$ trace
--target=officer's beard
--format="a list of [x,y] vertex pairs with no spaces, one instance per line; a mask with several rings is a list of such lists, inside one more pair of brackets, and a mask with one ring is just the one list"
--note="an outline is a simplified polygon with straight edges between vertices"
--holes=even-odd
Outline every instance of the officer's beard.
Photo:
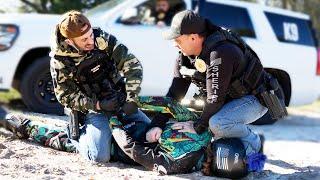
[[78,51],[80,55],[83,55],[89,52],[94,49],[94,44],[92,45],[87,45],[83,46],[85,47],[85,49],[81,48],[75,43],[73,43],[74,46]]
[[89,45],[85,45],[86,50],[83,51],[90,51],[94,49],[94,44],[87,44]]
[[158,15],[159,14],[162,13],[166,13],[166,11],[162,9],[161,9],[157,10]]

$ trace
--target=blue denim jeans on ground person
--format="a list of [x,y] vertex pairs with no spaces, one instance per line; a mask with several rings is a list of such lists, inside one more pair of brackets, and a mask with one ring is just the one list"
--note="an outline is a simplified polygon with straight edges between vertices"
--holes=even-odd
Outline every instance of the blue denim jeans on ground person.
[[211,130],[214,135],[214,139],[225,137],[227,138],[232,137],[236,137],[241,139],[246,149],[246,154],[248,155],[259,151],[261,147],[261,142],[259,136],[252,131],[247,125],[255,121],[261,117],[266,113],[268,109],[262,105],[261,105],[259,101],[254,95],[248,95],[238,99],[233,100],[227,103],[214,115],[210,118],[209,122],[209,126]]
[[[85,124],[80,131],[80,135],[79,142],[73,141],[79,152],[82,156],[91,161],[96,162],[108,162],[110,159],[111,143],[111,139],[112,135],[109,126],[108,122],[108,118],[105,114],[101,113],[89,113],[86,117]],[[142,111],[138,110],[138,112],[129,116],[124,117],[125,120],[130,122],[137,121],[145,122],[147,126],[151,121]]]

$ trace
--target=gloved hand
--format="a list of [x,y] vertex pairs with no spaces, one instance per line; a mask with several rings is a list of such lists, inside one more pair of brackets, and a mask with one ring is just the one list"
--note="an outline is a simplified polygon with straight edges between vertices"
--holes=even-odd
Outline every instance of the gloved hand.
[[101,110],[105,111],[106,112],[113,112],[118,111],[119,107],[118,97],[116,96],[113,97],[109,99],[104,99],[101,101],[99,103]]
[[159,139],[162,133],[162,129],[158,127],[155,127],[151,129],[146,133],[146,140],[149,142],[157,142]]
[[131,115],[132,114],[137,113],[138,109],[138,107],[136,103],[134,102],[126,102],[122,107],[123,112],[127,115]]

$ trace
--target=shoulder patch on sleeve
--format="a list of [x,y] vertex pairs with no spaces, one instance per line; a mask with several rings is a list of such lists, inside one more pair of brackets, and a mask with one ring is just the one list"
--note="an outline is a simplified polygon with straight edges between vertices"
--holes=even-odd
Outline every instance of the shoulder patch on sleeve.
[[210,66],[213,66],[220,65],[222,60],[221,58],[217,58],[217,52],[216,51],[212,51],[210,54]]
[[216,58],[218,59],[214,59],[210,61],[210,66],[214,66],[219,65],[222,63],[222,59],[220,58]]
[[210,54],[210,61],[211,61],[217,58],[217,52],[216,51],[212,51]]

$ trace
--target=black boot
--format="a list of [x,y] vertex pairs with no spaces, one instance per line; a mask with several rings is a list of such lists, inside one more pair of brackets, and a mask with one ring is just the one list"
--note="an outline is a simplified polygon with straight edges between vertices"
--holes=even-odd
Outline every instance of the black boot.
[[259,136],[261,143],[261,147],[259,151],[259,153],[263,154],[264,151],[263,150],[264,146],[265,138],[263,134],[259,134]]
[[3,119],[5,119],[5,115],[6,116],[8,111],[4,108],[5,107],[0,106],[0,120]]
[[22,117],[20,116],[9,114],[4,119],[0,119],[0,127],[3,127],[8,130],[15,134],[18,138],[22,139],[26,139],[30,137],[29,136],[26,129],[27,124],[31,121],[30,120]]

